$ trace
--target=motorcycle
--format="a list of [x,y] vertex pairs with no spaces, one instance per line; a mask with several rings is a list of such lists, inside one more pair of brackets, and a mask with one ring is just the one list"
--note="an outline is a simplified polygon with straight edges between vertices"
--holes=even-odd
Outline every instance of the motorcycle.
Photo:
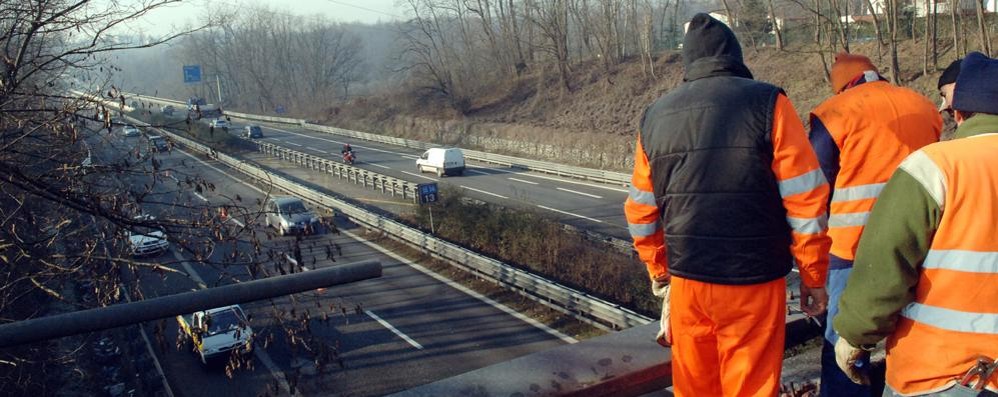
[[354,164],[356,160],[356,156],[354,152],[352,151],[346,151],[342,153],[342,159],[345,164],[353,165]]

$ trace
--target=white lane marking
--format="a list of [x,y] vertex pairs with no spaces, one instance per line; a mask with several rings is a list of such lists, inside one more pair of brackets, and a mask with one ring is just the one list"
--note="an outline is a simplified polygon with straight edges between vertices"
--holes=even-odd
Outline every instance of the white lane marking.
[[234,218],[230,218],[229,221],[234,223],[238,226],[241,227],[245,227],[245,224]]
[[515,178],[507,178],[510,180],[514,181],[528,184],[533,185],[537,185],[540,183],[529,181],[523,180]]
[[579,342],[576,339],[544,324],[513,309],[452,280],[434,272],[410,260],[403,257],[396,253],[367,240],[347,230],[340,230],[343,234],[379,252],[436,280],[485,303],[503,312],[529,324],[567,343],[573,344]]
[[309,146],[305,148],[307,149],[318,152],[326,154],[328,154],[328,152],[323,150],[319,149]]
[[587,186],[591,187],[604,189],[614,191],[627,193],[628,189],[624,189],[613,187],[574,181],[551,177],[540,175],[536,175],[527,173],[523,173],[519,175],[534,178],[543,179],[565,183]]
[[193,268],[186,259],[184,259],[176,250],[170,250],[173,255],[181,264],[185,271],[186,271],[193,281],[198,284],[199,288],[203,289],[208,288],[206,284],[203,280]]
[[379,164],[369,163],[368,164],[370,165],[381,168],[386,169],[391,169],[390,167],[384,166]]
[[576,217],[588,220],[599,223],[603,223],[603,221],[581,215],[576,214],[569,212],[556,209],[540,205],[537,207],[544,209],[555,212]]
[[404,158],[405,159],[418,159],[418,157],[409,155],[401,154],[400,153],[400,157]]
[[[297,261],[290,256],[289,254],[285,254],[286,259],[291,263],[295,265],[299,265]],[[304,271],[308,271],[311,270],[307,267],[303,265],[301,265],[301,267],[303,270]]]
[[497,197],[503,199],[508,199],[508,197],[493,193],[486,191],[473,188],[461,185],[460,187],[477,192]]
[[193,194],[201,200],[205,202],[206,202],[210,201],[198,193],[197,192],[193,192]]
[[302,147],[303,145],[289,141],[283,141],[289,144],[297,146]]
[[413,173],[405,171],[402,171],[402,173],[418,177],[435,181],[438,181],[438,179],[427,177],[423,175]]
[[470,173],[472,173],[482,175],[492,175],[490,174],[485,172],[469,169],[465,170]]
[[[578,340],[508,307],[462,285],[436,273],[424,267],[361,237],[347,230],[340,230],[343,234],[377,251],[417,270],[449,286],[500,310],[537,328],[567,343],[573,344],[578,342]],[[264,194],[268,194],[264,190],[231,175],[180,149],[176,150],[190,157],[208,167],[230,178],[243,185]],[[290,390],[283,378],[279,377],[275,371],[276,367],[268,358],[264,363],[285,389]],[[254,349],[255,352],[262,349]]]
[[562,191],[572,193],[589,197],[598,199],[602,199],[604,197],[596,195],[577,191],[558,187],[555,189]]
[[424,349],[423,346],[414,340],[397,329],[389,323],[378,316],[369,310],[365,310],[366,314],[377,321],[383,326],[391,331],[400,337],[411,345],[420,350]]

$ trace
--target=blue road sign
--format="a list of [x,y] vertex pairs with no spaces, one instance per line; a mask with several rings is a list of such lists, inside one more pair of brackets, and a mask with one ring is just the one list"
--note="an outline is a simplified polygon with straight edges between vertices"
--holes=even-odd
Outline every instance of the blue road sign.
[[286,110],[284,106],[282,105],[277,105],[275,108],[275,113],[280,114],[285,114],[286,112]]
[[424,204],[436,202],[438,198],[438,188],[436,183],[429,183],[425,184],[420,184],[417,186],[419,194],[421,204]]
[[183,65],[183,71],[184,83],[192,83],[201,82],[201,69],[200,65]]

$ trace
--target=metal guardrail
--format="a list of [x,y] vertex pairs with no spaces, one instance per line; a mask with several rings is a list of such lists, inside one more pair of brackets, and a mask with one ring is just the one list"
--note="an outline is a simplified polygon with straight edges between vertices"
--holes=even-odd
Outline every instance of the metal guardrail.
[[291,162],[304,168],[324,172],[363,186],[378,190],[385,194],[389,194],[393,197],[398,195],[405,199],[411,200],[415,203],[419,200],[417,184],[393,177],[323,158],[265,142],[256,142],[260,152],[282,160]]
[[[556,175],[625,186],[629,185],[631,175],[624,173],[564,165],[545,161],[527,159],[511,156],[465,149],[462,149],[466,158],[477,161]],[[226,115],[243,119],[275,123],[299,125],[306,130],[335,134],[368,141],[424,150],[435,147],[440,147],[440,145],[413,140],[314,124],[301,119],[266,116],[245,113],[226,111]],[[133,94],[133,97],[153,103],[174,104],[186,105],[181,102],[165,99]]]
[[[161,133],[171,137],[175,143],[213,157],[227,166],[263,183],[273,186],[321,206],[334,209],[358,223],[383,232],[390,236],[427,252],[434,256],[456,264],[473,273],[502,285],[528,298],[552,308],[574,316],[595,326],[608,329],[623,329],[652,322],[653,320],[624,307],[559,284],[454,244],[385,217],[372,213],[326,194],[299,184],[287,178],[267,171],[250,163],[217,151],[182,136],[160,129]],[[138,124],[149,124],[133,119]]]

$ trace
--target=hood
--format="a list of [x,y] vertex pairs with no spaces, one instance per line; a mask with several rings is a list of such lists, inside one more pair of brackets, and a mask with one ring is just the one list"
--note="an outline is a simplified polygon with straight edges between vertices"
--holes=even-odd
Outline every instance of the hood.
[[205,350],[220,350],[233,345],[245,343],[249,340],[253,334],[252,328],[248,327],[242,328],[234,328],[227,331],[204,337],[202,340],[202,348]]
[[145,234],[133,234],[129,236],[129,240],[132,244],[136,246],[140,246],[146,243],[151,242],[162,241],[166,240],[165,234],[161,231],[157,230],[156,231],[152,231]]
[[706,77],[725,76],[732,76],[753,79],[752,74],[744,64],[741,47],[734,33],[727,25],[705,13],[698,13],[691,19],[683,44],[682,55],[685,71],[684,81],[691,81]]
[[297,224],[298,223],[309,223],[312,219],[316,217],[315,214],[310,211],[306,212],[286,215],[289,222]]

